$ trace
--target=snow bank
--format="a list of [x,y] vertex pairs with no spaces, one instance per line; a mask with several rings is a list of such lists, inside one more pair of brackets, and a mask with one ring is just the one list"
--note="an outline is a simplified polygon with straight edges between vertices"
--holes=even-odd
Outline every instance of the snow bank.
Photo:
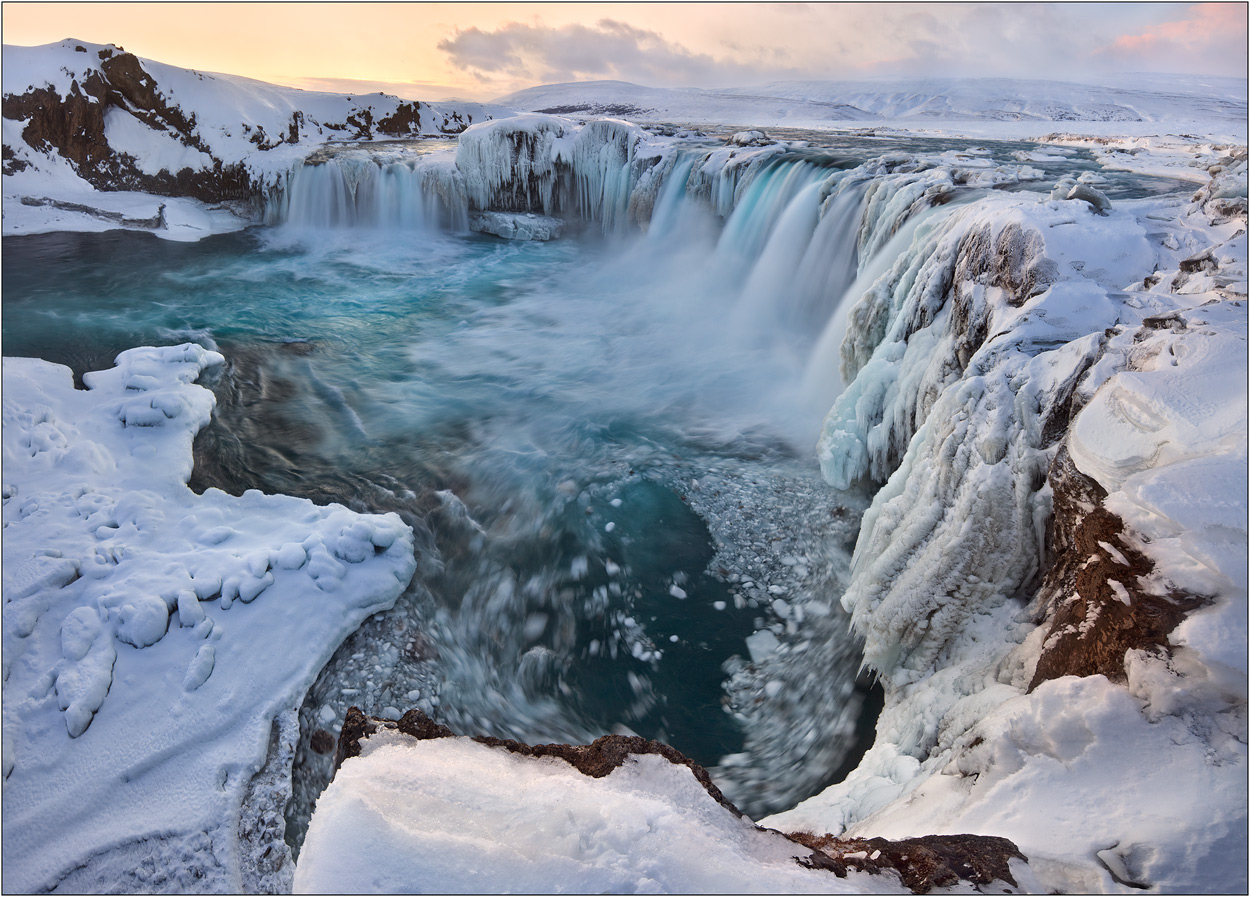
[[290,880],[281,822],[296,732],[295,713],[304,692],[340,641],[369,614],[392,604],[414,572],[411,531],[394,515],[371,516],[253,491],[237,497],[212,489],[199,496],[187,489],[193,436],[212,416],[213,396],[192,381],[224,360],[218,353],[187,345],[124,351],[113,369],[85,374],[86,390],[74,390],[69,369],[36,359],[3,360],[4,797],[3,882],[6,891],[99,890],[233,891],[284,888]]
[[[632,751],[604,739],[588,747],[544,746],[568,752],[539,755],[517,743],[489,744],[431,729],[430,720],[420,719],[419,736],[385,727],[359,742],[359,755],[344,761],[318,802],[295,876],[296,893],[522,893],[560,891],[575,893],[889,893],[901,890],[897,874],[834,873],[831,866],[815,866],[808,848],[774,831],[759,828],[718,799],[670,747],[663,755],[645,750],[664,747],[634,737]],[[1027,868],[1014,860],[1011,868],[1030,882]],[[340,741],[340,758],[354,750]]]

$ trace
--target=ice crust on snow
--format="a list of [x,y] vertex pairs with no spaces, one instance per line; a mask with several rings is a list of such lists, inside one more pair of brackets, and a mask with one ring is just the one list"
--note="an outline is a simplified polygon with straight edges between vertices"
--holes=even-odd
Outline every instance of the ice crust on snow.
[[[369,516],[288,497],[189,491],[192,439],[213,412],[213,395],[194,380],[224,360],[217,352],[189,344],[123,351],[113,369],[85,374],[86,390],[76,390],[69,369],[36,359],[4,358],[4,754],[5,796],[4,883],[6,890],[31,892],[59,886],[90,890],[109,880],[137,890],[230,891],[252,886],[286,888],[291,871],[279,861],[287,849],[271,823],[290,790],[288,745],[287,772],[243,802],[255,775],[284,751],[272,741],[338,643],[369,614],[392,604],[414,571],[411,531],[394,515]],[[262,882],[244,878],[268,846],[273,875]],[[271,650],[277,636],[289,649]]]

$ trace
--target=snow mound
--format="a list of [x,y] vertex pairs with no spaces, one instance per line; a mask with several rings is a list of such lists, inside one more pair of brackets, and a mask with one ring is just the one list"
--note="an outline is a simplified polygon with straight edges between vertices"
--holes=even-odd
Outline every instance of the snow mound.
[[548,892],[554,887],[574,893],[887,893],[901,890],[895,872],[871,875],[841,866],[776,831],[758,828],[721,800],[696,767],[671,748],[639,738],[607,737],[590,746],[542,745],[533,748],[513,742],[457,737],[414,710],[399,723],[372,724],[351,710],[339,747],[340,768],[318,802],[296,873],[295,893],[391,893],[416,889],[428,893]]
[[[411,531],[395,515],[369,516],[283,496],[190,492],[192,439],[210,419],[215,399],[195,379],[225,361],[219,353],[189,344],[123,351],[113,369],[85,374],[86,390],[76,390],[69,369],[33,358],[3,359],[4,694],[3,765],[5,778],[4,887],[12,891],[97,890],[104,883],[136,890],[219,891],[285,887],[290,876],[280,822],[295,734],[293,717],[305,691],[340,641],[369,614],[391,605],[414,573]],[[270,872],[257,873],[264,850]]]

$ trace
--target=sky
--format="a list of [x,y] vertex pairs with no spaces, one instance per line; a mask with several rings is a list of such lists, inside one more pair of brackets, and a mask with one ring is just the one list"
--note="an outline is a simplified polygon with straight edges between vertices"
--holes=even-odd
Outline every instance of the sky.
[[1,10],[5,44],[38,45],[68,38],[119,45],[142,57],[201,71],[224,72],[297,87],[358,93],[382,90],[409,99],[494,99],[541,83],[609,79],[662,87],[735,87],[780,80],[853,79],[930,76],[1021,77],[1074,80],[1130,71],[1247,77],[1247,4],[1217,3],[407,3],[5,2]]

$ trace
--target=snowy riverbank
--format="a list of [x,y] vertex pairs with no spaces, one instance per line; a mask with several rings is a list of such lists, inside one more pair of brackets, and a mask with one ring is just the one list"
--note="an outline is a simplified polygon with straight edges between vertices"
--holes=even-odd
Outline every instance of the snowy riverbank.
[[[311,93],[164,67],[111,48],[69,42],[5,54],[4,235],[122,227],[188,241],[250,225],[323,141],[465,134],[430,162],[327,150],[300,170],[307,192],[272,203],[314,230],[379,223],[396,193],[430,206],[395,218],[410,232],[478,228],[541,240],[568,224],[665,242],[707,235],[695,270],[662,270],[674,295],[706,275],[727,328],[813,349],[801,404],[828,410],[815,452],[830,488],[871,494],[845,584],[832,563],[842,544],[801,551],[719,545],[722,570],[666,572],[667,596],[686,601],[686,572],[725,584],[720,606],[759,615],[724,677],[725,700],[746,745],[711,771],[728,797],[779,809],[768,773],[781,767],[807,800],[760,820],[780,832],[870,838],[972,833],[1014,841],[1011,875],[1027,891],[1246,890],[1247,661],[1247,157],[1225,115],[1196,133],[1145,122],[953,122],[881,122],[873,127],[1038,138],[1002,159],[979,147],[883,153],[854,168],[812,163],[808,147],[750,135],[706,147],[614,119],[584,123],[535,112],[468,127],[469,111]],[[417,880],[431,890],[898,891],[894,873],[846,877],[736,815],[681,764],[644,756],[599,779],[455,737],[412,742],[382,731],[344,763],[313,818],[297,875],[283,834],[302,700],[338,645],[373,613],[392,606],[414,575],[416,537],[396,514],[370,515],[287,496],[190,490],[192,440],[212,417],[219,352],[192,344],[128,350],[75,390],[70,369],[34,358],[4,358],[4,890],[246,891],[392,889]],[[844,750],[811,743],[851,737],[856,644],[833,645],[835,587],[885,698],[873,745],[847,780],[823,789]],[[565,600],[564,579],[520,581],[505,550],[478,598],[500,629],[459,634],[503,641],[506,627],[544,633],[550,615],[506,600],[528,588]],[[1102,173],[1134,172],[1191,182],[1193,191],[1106,197]],[[667,496],[689,515],[736,514],[713,477]],[[651,662],[668,649],[621,609],[624,653]],[[465,551],[484,552],[487,533],[454,491],[439,491],[440,514],[479,534]],[[53,142],[39,105],[53,97],[90,139]],[[606,536],[618,527],[573,504],[593,492],[570,479],[556,485],[570,514]],[[621,567],[605,553],[593,602],[621,598]],[[1078,146],[1095,154],[1078,177],[1045,173]],[[503,334],[515,313],[565,320],[490,296]],[[678,314],[657,343],[695,355]],[[596,503],[619,509],[621,476],[594,484]],[[413,382],[396,377],[383,402],[405,414]],[[593,358],[619,351],[592,332],[572,352]],[[615,366],[576,368],[615,385],[632,357]],[[474,331],[456,346],[488,351],[500,334]],[[356,414],[338,386],[319,383],[344,416]],[[554,665],[555,650],[525,643],[525,657]],[[455,378],[497,381],[438,357]],[[590,562],[577,554],[567,582],[584,579]],[[578,620],[568,613],[560,626],[573,651]],[[716,540],[740,524],[710,523]],[[553,690],[539,673],[524,688]]]
[[123,352],[113,370],[86,374],[87,391],[75,390],[69,369],[35,359],[4,358],[4,889],[28,894],[56,887],[91,892],[103,886],[140,891],[266,891],[290,886],[289,853],[274,819],[289,793],[297,707],[312,680],[338,644],[369,615],[391,605],[414,573],[411,532],[394,516],[370,516],[285,497],[188,490],[192,438],[212,414],[213,394],[192,381],[223,360],[219,354],[189,345]]

